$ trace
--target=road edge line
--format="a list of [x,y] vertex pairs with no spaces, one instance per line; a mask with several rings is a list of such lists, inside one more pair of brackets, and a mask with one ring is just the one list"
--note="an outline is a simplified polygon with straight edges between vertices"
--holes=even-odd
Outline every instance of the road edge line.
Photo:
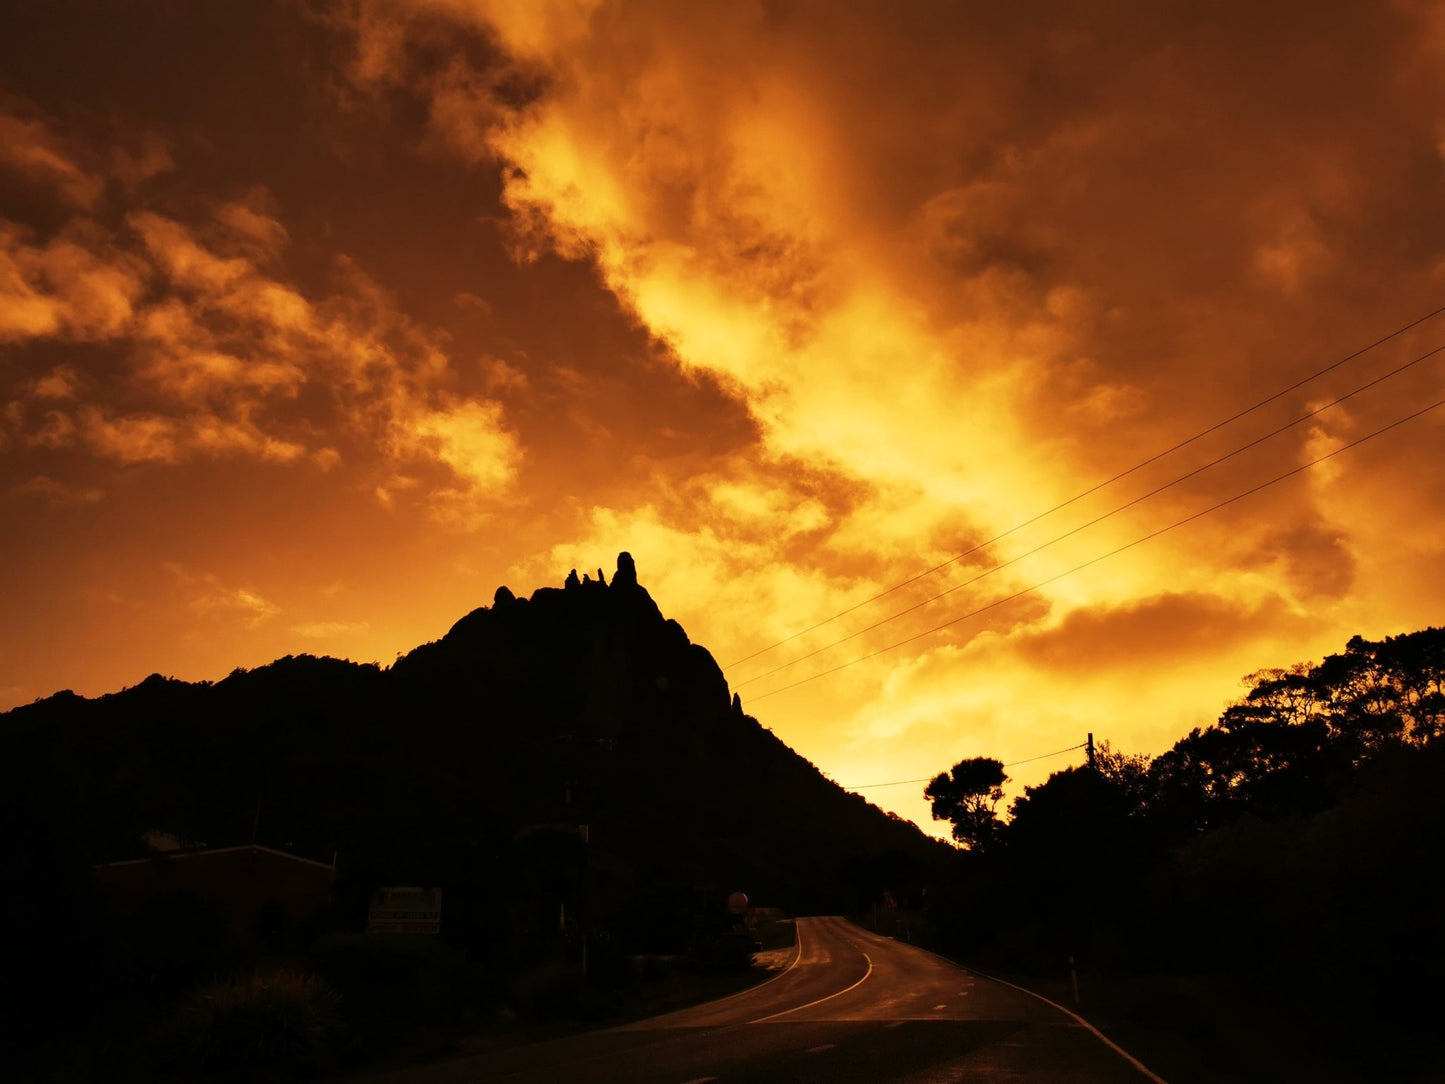
[[868,964],[868,968],[860,979],[844,989],[811,1002],[754,1020],[749,1021],[749,1025],[761,1023],[794,1013],[826,1002],[849,992],[862,984],[871,974],[874,968],[870,957],[865,951],[864,957]]
[[[794,957],[787,967],[761,982],[730,994],[706,1002],[673,1011],[683,1012],[715,1005],[753,993],[781,979],[800,963],[802,952],[802,941],[801,930],[795,924],[795,943],[796,949]],[[671,1015],[670,1012],[659,1015]]]
[[1073,1019],[1155,1084],[1168,1084],[1165,1080],[1152,1071],[1139,1060],[1106,1035],[1101,1030],[1077,1013],[1032,990],[965,965],[920,946],[912,945],[916,948],[978,977],[1015,989],[1047,1004]]

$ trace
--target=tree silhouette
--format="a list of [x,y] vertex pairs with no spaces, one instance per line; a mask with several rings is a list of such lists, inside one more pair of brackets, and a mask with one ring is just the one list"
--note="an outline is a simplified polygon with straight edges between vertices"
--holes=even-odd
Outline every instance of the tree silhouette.
[[1108,740],[1104,740],[1098,746],[1095,757],[1095,769],[1100,776],[1110,782],[1125,799],[1130,815],[1142,815],[1146,812],[1152,793],[1149,775],[1151,760],[1147,755],[1130,753],[1114,749]]
[[991,758],[980,757],[961,760],[949,771],[936,776],[925,789],[924,794],[932,803],[932,815],[935,820],[946,820],[952,822],[954,838],[968,850],[982,850],[997,837],[1001,825],[994,809],[1003,796],[1002,787],[1007,778],[1001,762]]

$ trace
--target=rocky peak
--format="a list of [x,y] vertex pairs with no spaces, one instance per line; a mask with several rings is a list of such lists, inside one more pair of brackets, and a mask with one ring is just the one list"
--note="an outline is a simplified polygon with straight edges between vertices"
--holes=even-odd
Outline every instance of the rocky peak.
[[630,586],[634,587],[638,584],[636,568],[633,558],[629,552],[625,551],[618,554],[617,563],[617,570],[612,582],[614,587],[619,586]]

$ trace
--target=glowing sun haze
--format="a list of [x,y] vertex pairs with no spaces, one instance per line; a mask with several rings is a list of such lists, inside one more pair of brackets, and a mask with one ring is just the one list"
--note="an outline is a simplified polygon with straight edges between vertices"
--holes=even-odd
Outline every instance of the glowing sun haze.
[[[1094,559],[1361,438],[1444,397],[1440,354],[1111,516],[1098,518],[1444,344],[1442,315],[1047,517],[1038,515],[1445,304],[1445,4],[1108,4],[524,2],[429,0],[152,6],[97,2],[11,6],[0,18],[0,493],[4,509],[0,708],[68,687],[93,696],[159,671],[198,680],[300,651],[382,660],[439,635],[503,583],[522,593],[632,552],[657,603],[718,657],[748,711],[845,785],[926,777],[971,754],[1016,761],[1096,737],[1150,754],[1217,716],[1248,671],[1320,657],[1356,633],[1374,637],[1440,623],[1445,602],[1445,409],[1428,413],[1298,475],[1111,557]],[[919,785],[867,791],[872,800],[928,825]],[[1061,757],[1016,768],[1023,784],[1069,762]],[[744,657],[856,605],[843,617],[750,659]],[[871,603],[873,596],[959,554],[965,556]]]

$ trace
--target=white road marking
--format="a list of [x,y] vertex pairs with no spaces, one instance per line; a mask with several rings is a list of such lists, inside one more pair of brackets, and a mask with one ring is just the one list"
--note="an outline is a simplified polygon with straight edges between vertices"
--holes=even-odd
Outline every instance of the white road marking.
[[[801,960],[803,955],[801,928],[795,926],[795,937],[796,951],[793,959],[788,966],[777,974],[755,985],[744,989],[733,994],[721,997],[694,1007],[693,1009],[711,1008],[712,1006],[755,993],[764,987],[782,978],[797,966]],[[702,1080],[717,1080],[714,1076]],[[696,1084],[690,1081],[683,1084]],[[690,1011],[685,1009],[680,1011]]]
[[936,1011],[942,1010],[946,1007],[946,1003],[942,1003],[934,1006],[932,1010]]
[[903,1025],[905,1021],[901,1020],[896,1020],[885,1024],[885,1028],[890,1029],[897,1028]]
[[844,989],[814,1001],[751,1021],[754,1024],[771,1020],[797,1012],[824,1003],[849,992],[860,985],[869,978],[874,968],[870,957],[864,952],[864,957],[868,965],[864,975],[854,983]]
[[685,1084],[709,1084],[718,1080],[718,1078],[714,1076],[698,1077],[682,1083]]
[[837,1044],[827,1043],[806,1049],[806,1053],[813,1054],[818,1054],[835,1048]]
[[1006,986],[1037,999],[1067,1015],[1090,1032],[1142,1074],[1155,1084],[1168,1084],[1163,1079],[1149,1069],[1140,1061],[1102,1033],[1099,1029],[1078,1014],[1036,992],[987,974],[972,968],[965,969],[957,963],[929,950],[920,948],[919,950],[947,963],[985,979]]

